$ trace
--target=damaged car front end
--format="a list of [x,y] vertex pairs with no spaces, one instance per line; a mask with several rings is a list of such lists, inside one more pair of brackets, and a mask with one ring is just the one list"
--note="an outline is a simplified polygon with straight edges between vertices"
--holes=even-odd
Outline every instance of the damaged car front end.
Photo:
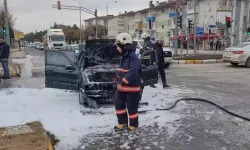
[[[85,51],[81,52],[77,60],[72,60],[71,58],[75,58],[74,56],[66,57],[70,52],[65,53],[61,53],[61,51],[46,50],[45,69],[45,79],[46,87],[66,89],[75,90],[79,90],[79,103],[82,105],[93,108],[99,108],[103,104],[110,104],[114,103],[116,92],[116,88],[118,79],[119,65],[121,57],[117,53],[114,46],[115,40],[113,39],[98,39],[86,41]],[[150,65],[148,66],[142,65],[142,75],[143,85],[148,86],[146,85],[156,84],[158,81],[158,69],[156,65]],[[53,65],[49,60],[51,60],[51,53],[57,53],[56,57],[53,57],[54,62],[57,62],[57,65]],[[62,65],[58,65],[58,61],[54,60],[55,58],[66,61]],[[61,80],[57,79],[61,78]],[[78,88],[71,88],[76,87]]]
[[99,65],[97,66],[91,67],[84,70],[82,74],[82,79],[83,79],[80,86],[79,95],[79,103],[86,106],[91,107],[98,108],[100,104],[107,104],[114,103],[114,100],[116,91],[117,79],[118,81],[117,75],[119,70],[117,65]]

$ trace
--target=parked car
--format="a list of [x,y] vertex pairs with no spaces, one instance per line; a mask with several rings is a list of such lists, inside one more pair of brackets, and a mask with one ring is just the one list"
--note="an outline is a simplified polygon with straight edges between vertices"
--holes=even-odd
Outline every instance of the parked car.
[[32,48],[36,47],[35,46],[34,43],[31,43],[30,46]]
[[78,54],[79,56],[79,44],[71,44],[73,45],[69,45],[70,50],[73,50],[77,56]]
[[44,43],[42,43],[38,45],[38,50],[44,50],[45,46],[44,47]]
[[246,67],[250,68],[250,42],[245,42],[243,43],[238,45],[238,46],[226,48],[223,54],[223,61],[228,62],[232,65],[235,66],[241,65],[245,65]]
[[[173,56],[170,48],[163,47],[164,57],[165,64],[165,68],[169,68],[170,64],[171,65],[173,58]],[[139,58],[140,56],[140,50],[143,49],[144,41],[142,40],[133,40],[135,41],[139,44],[137,44],[136,53]]]
[[[116,54],[114,46],[115,39],[97,39],[86,41],[86,45],[85,50],[80,53],[78,59],[76,59],[74,51],[70,50],[55,51],[51,50],[45,50],[45,83],[46,87],[51,88],[67,89],[71,90],[75,90],[79,92],[79,103],[86,106],[95,108],[99,108],[101,104],[114,103],[114,99],[116,90],[117,80],[117,75],[119,71],[119,64],[121,57]],[[158,83],[158,69],[156,65],[152,65],[148,66],[142,65],[142,78],[144,86]]]
[[37,49],[38,49],[40,44],[42,43],[40,42],[34,42],[34,48]]

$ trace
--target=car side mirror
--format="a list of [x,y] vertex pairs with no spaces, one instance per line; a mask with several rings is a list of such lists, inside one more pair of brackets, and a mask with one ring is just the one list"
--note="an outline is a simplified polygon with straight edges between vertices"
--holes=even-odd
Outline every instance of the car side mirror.
[[66,67],[65,65],[65,70],[67,70],[72,71],[77,69],[70,65],[67,65]]

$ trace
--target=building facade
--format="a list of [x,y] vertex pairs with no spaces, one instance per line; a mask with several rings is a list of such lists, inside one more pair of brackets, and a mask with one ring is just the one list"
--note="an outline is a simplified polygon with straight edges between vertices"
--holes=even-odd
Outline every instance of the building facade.
[[96,24],[96,20],[97,22],[97,24],[103,26],[107,26],[107,21],[115,16],[111,15],[107,15],[109,16],[102,16],[95,18],[91,18],[84,20],[85,24],[85,27],[91,26],[95,26]]
[[113,38],[118,34],[122,32],[126,32],[130,34],[133,38],[140,38],[140,34],[144,32],[149,34],[151,37],[156,39],[160,38],[164,39],[165,43],[169,43],[171,41],[171,37],[173,34],[173,30],[170,30],[175,28],[174,22],[174,18],[173,17],[169,17],[169,13],[173,11],[174,11],[174,2],[166,3],[167,2],[161,3],[160,4],[158,0],[154,5],[151,0],[149,3],[149,7],[145,9],[134,12],[126,12],[108,20],[108,36],[109,38]]
[[250,18],[250,9],[249,11],[250,5],[250,1],[248,0],[232,0],[233,9],[232,14],[232,19],[231,36],[231,42],[234,46],[246,41],[249,41],[250,39],[248,34],[247,36],[247,28],[249,28]]
[[[233,45],[235,45],[250,39],[250,38],[246,33],[250,19],[249,0],[196,0],[196,19],[197,23],[196,26],[200,26],[204,28],[203,35],[198,37],[204,42],[202,44],[204,49],[206,49],[209,41],[218,39],[222,39]],[[118,34],[122,32],[127,32],[134,38],[140,38],[140,34],[144,32],[148,33],[152,38],[163,38],[166,44],[169,45],[173,42],[173,38],[175,34],[175,8],[176,4],[175,0],[160,3],[158,0],[154,5],[152,1],[149,2],[149,7],[145,9],[134,12],[126,12],[108,20],[108,38],[114,38]],[[181,31],[179,28],[178,35],[186,35],[193,34],[193,30],[189,34],[188,25],[188,20],[194,21],[194,0],[183,0],[181,7],[183,8],[181,14],[183,19],[182,21],[183,25]],[[232,17],[231,29],[226,29],[226,17]]]

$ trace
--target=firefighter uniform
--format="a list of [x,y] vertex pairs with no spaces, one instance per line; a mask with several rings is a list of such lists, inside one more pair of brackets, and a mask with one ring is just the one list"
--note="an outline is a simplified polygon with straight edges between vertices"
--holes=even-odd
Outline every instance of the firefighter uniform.
[[[125,33],[122,33],[117,36],[117,44],[121,49],[122,58],[120,63],[119,76],[119,81],[117,87],[117,92],[116,96],[115,103],[116,112],[118,120],[118,125],[114,127],[116,128],[114,129],[123,129],[127,127],[127,125],[129,130],[133,130],[138,127],[138,108],[139,102],[141,95],[141,62],[133,51],[132,38],[129,34]],[[129,121],[129,125],[128,127],[128,123]]]

